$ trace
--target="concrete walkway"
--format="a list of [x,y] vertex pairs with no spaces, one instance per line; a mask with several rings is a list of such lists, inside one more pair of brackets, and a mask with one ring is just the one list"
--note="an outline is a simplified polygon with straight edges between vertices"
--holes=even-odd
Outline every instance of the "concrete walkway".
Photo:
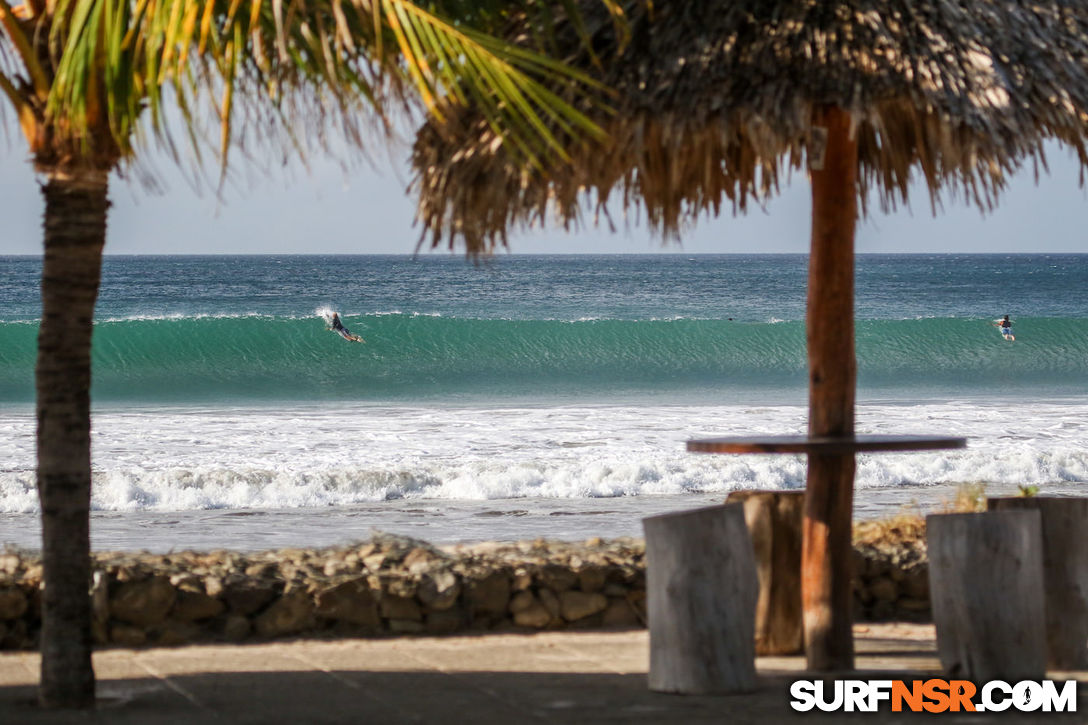
[[[718,723],[841,722],[844,718],[875,722],[934,721],[953,723],[1004,722],[1088,722],[1088,672],[1078,673],[1080,714],[994,714],[894,715],[890,713],[841,715],[791,712],[788,685],[805,676],[801,657],[758,658],[760,684],[756,693],[723,697],[665,695],[647,691],[648,634],[644,631],[628,631],[370,640],[300,641],[253,645],[216,645],[134,650],[112,649],[95,653],[100,706],[84,713],[41,711],[34,704],[39,659],[36,653],[0,654],[0,722],[4,725],[91,723],[162,725],[177,723],[345,724],[432,723],[443,725],[505,723]],[[859,672],[845,676],[886,679],[938,673],[933,628],[928,625],[885,624],[855,627]]]

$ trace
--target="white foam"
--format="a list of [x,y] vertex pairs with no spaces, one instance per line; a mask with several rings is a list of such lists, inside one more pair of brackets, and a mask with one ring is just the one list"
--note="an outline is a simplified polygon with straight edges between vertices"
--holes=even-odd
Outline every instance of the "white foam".
[[275,319],[272,315],[255,312],[221,313],[194,313],[176,312],[174,313],[147,313],[135,314],[117,317],[111,317],[95,320],[95,324],[128,322],[133,321],[168,321],[214,319],[248,319],[252,318],[263,319]]
[[[689,454],[683,450],[686,439],[721,435],[796,434],[805,431],[806,410],[799,406],[732,406],[423,408],[348,405],[331,408],[265,409],[132,409],[97,412],[94,419],[94,509],[114,511],[177,511],[226,508],[282,509],[344,505],[397,499],[484,500],[519,498],[582,498],[720,492],[743,488],[796,488],[804,485],[805,465],[801,456],[724,456]],[[863,489],[982,481],[1005,485],[1088,481],[1088,403],[1067,402],[1020,406],[952,402],[940,404],[860,406],[858,431],[889,434],[938,433],[968,436],[968,450],[859,456],[857,486]],[[33,512],[39,507],[34,489],[34,418],[28,413],[0,413],[0,512]]]

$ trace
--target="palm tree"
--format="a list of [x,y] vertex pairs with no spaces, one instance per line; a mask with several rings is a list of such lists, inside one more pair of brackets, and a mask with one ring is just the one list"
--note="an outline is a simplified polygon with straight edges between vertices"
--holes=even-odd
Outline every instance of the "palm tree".
[[45,205],[41,320],[36,371],[38,483],[42,514],[44,579],[40,703],[54,707],[86,707],[94,702],[94,673],[91,665],[89,512],[91,484],[90,431],[90,350],[107,221],[109,175],[132,167],[148,138],[159,139],[177,156],[167,117],[179,117],[199,164],[205,130],[198,121],[210,107],[220,126],[217,154],[224,171],[229,147],[243,138],[276,143],[290,151],[304,151],[299,138],[324,138],[331,127],[360,144],[364,125],[389,129],[384,113],[391,101],[406,104],[417,98],[430,111],[472,99],[499,131],[511,137],[528,160],[547,147],[559,148],[548,126],[597,133],[595,126],[533,77],[578,79],[548,58],[492,39],[473,27],[502,22],[501,3],[475,9],[457,24],[409,0],[253,0],[249,3],[208,0],[28,0],[16,6],[0,0],[0,89],[14,111],[39,176]]

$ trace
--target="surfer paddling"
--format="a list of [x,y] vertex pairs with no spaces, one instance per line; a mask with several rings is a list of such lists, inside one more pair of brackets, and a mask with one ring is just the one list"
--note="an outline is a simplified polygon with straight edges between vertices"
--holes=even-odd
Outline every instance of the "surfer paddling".
[[350,332],[342,323],[337,312],[333,312],[329,324],[331,325],[330,329],[334,331],[346,340],[354,342],[366,342],[363,338]]
[[1011,330],[1011,322],[1008,314],[1006,314],[1003,319],[993,322],[994,326],[999,327],[1002,335],[1006,341],[1014,341],[1015,338]]

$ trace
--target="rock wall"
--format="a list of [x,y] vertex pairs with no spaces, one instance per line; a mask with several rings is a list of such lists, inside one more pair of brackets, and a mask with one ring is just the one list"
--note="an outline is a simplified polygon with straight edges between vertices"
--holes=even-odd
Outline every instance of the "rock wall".
[[[589,628],[645,627],[644,542],[635,539],[591,540],[578,544],[544,541],[437,548],[421,541],[381,534],[370,541],[349,547],[317,550],[290,549],[256,554],[229,552],[150,554],[96,553],[91,591],[96,643],[130,647],[179,645],[196,642],[262,640],[288,636],[333,637]],[[929,612],[924,545],[916,542],[875,543],[855,548],[857,614],[860,619],[927,620]],[[34,648],[40,628],[41,565],[38,558],[12,550],[0,554],[0,649]]]
[[[642,542],[634,540],[591,540],[581,544],[539,541],[505,545],[487,544],[440,549],[408,538],[382,535],[358,546],[321,550],[283,550],[251,555],[224,551],[160,555],[96,554],[92,593],[95,639],[100,644],[169,646],[201,641],[238,641],[293,636],[326,637],[645,626],[645,581]],[[10,551],[0,555],[0,649],[35,647],[40,624],[41,565],[37,558]]]
[[854,545],[854,616],[857,621],[894,621],[931,622],[927,557],[924,542],[907,540],[893,543],[885,541]]

